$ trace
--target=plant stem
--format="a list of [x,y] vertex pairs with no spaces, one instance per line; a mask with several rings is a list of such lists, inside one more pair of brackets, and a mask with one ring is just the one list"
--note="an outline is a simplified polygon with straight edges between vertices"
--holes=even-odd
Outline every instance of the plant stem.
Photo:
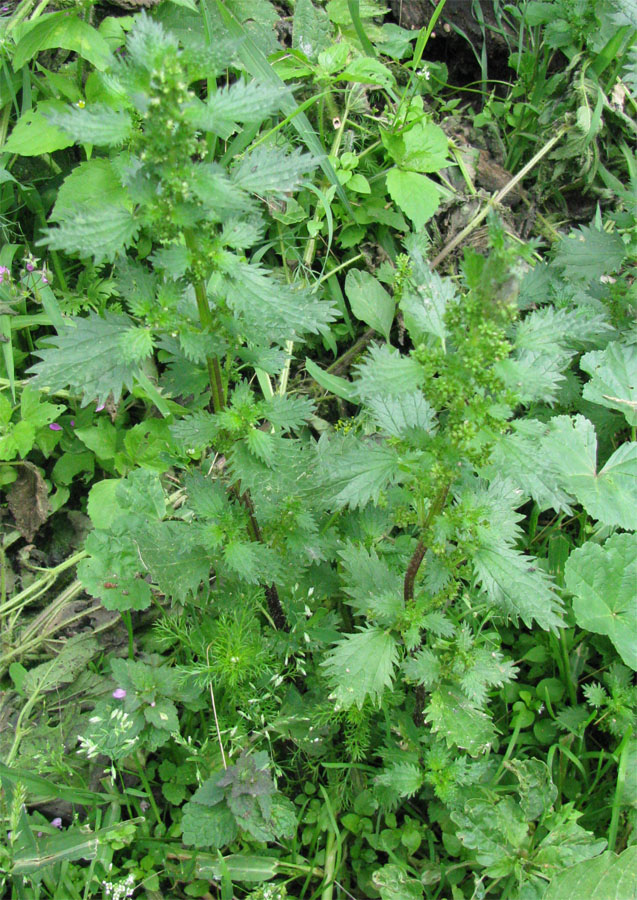
[[[221,412],[225,407],[225,394],[220,363],[218,357],[208,356],[206,361],[211,392],[213,410],[215,414]],[[230,490],[248,512],[248,530],[251,540],[257,542],[262,542],[262,537],[249,492],[240,493],[239,485],[234,484]],[[263,585],[271,617],[277,629],[287,631],[289,627],[280,602],[276,585]],[[200,322],[204,330],[211,331],[214,324],[208,300],[205,283],[201,280],[193,283],[199,315]],[[194,235],[190,232],[184,232],[184,236],[187,247],[195,254],[197,249]]]
[[133,660],[135,655],[134,648],[134,639],[131,614],[129,610],[121,610],[121,617],[127,631],[128,637],[128,656],[129,660]]
[[141,781],[145,791],[147,793],[150,805],[152,809],[158,825],[162,825],[162,819],[158,808],[149,782],[144,770],[144,761],[138,756],[135,757],[136,766]]
[[611,818],[608,835],[608,849],[614,852],[616,844],[620,812],[622,803],[628,760],[628,752],[632,735],[632,726],[628,726],[616,753],[619,754],[619,758],[616,787],[613,801]]
[[419,541],[409,563],[405,574],[403,592],[405,603],[413,602],[415,579],[427,549],[424,539],[429,527],[435,516],[439,515],[445,504],[450,486],[448,483],[440,491],[432,504],[422,529],[423,536]]

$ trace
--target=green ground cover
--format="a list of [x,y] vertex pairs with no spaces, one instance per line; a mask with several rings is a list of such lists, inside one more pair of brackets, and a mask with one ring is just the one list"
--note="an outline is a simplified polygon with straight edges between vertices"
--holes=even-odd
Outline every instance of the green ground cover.
[[637,688],[637,348],[635,268],[637,243],[637,16],[631,0],[450,4],[423,4],[425,24],[405,28],[402,8],[370,0],[166,0],[140,12],[94,3],[20,1],[0,9],[0,483],[2,490],[0,545],[0,896],[14,900],[87,900],[94,897],[344,900],[629,900],[637,896]]

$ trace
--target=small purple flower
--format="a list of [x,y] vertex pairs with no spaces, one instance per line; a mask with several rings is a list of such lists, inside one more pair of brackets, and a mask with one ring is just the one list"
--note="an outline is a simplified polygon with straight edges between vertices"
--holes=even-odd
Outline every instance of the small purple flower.
[[37,833],[37,837],[41,837],[43,836],[43,832],[42,831],[38,831]]
[[127,693],[125,689],[121,688],[116,688],[112,693],[113,698],[114,698],[118,700],[123,699],[125,698]]
[[61,829],[62,827],[62,821],[61,817],[55,817],[50,823],[53,827]]
[[73,419],[70,420],[70,425],[71,427],[75,427],[75,420]]
[[8,280],[10,277],[10,271],[8,267],[4,266],[0,266],[0,284],[4,282],[5,276]]
[[97,406],[96,407],[96,412],[102,411],[105,407],[105,404],[101,404]]
[[27,271],[32,272],[35,270],[35,266],[33,262],[29,261],[26,263],[26,267]]
[[150,704],[151,708],[154,708],[156,705],[155,701],[152,701]]
[[62,430],[62,426],[55,422],[49,425],[49,428],[54,431],[60,431]]
[[42,275],[41,280],[44,285],[47,285],[49,282],[47,277],[43,274]]

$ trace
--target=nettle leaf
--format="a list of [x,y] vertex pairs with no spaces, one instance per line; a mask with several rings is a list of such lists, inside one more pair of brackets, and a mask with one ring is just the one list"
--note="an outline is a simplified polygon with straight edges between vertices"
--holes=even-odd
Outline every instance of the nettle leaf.
[[345,292],[350,303],[352,311],[356,318],[378,331],[389,341],[389,335],[395,312],[395,303],[393,299],[377,280],[370,273],[355,269],[348,272],[345,282]]
[[275,394],[270,398],[264,401],[261,406],[265,419],[284,433],[300,429],[314,412],[314,404],[311,399],[297,396]]
[[593,424],[582,416],[559,416],[551,419],[546,429],[542,445],[542,457],[546,465],[550,465],[559,475],[563,487],[577,498],[590,515],[607,525],[617,526],[630,530],[637,530],[637,442],[625,442],[615,451],[602,469],[598,472],[596,467],[597,441]]
[[53,110],[45,115],[51,125],[64,131],[77,143],[85,144],[89,143],[107,147],[119,146],[130,137],[132,126],[130,115],[123,110],[116,110],[102,103],[97,103],[81,108],[69,106],[62,110]]
[[183,418],[169,427],[175,441],[189,453],[194,453],[210,446],[214,441],[219,431],[219,426],[216,418],[206,411],[201,410]]
[[391,570],[384,559],[379,558],[374,549],[368,550],[363,546],[348,542],[344,550],[340,551],[340,556],[343,561],[343,588],[350,598],[347,602],[360,614],[364,615],[381,625],[388,626],[394,624],[403,611],[404,603],[402,592],[402,579],[400,574]]
[[619,268],[626,254],[626,248],[620,235],[616,232],[610,233],[593,226],[580,226],[559,242],[553,264],[564,268],[568,277],[576,281],[589,281],[600,278],[603,274],[610,274]]
[[563,372],[570,360],[572,354],[557,350],[553,353],[538,352],[522,350],[495,364],[494,369],[503,382],[505,388],[513,392],[520,403],[527,405],[542,400],[549,404],[554,403],[565,380]]
[[432,726],[432,730],[444,737],[449,747],[455,746],[465,750],[473,756],[479,755],[489,749],[495,739],[495,729],[490,717],[475,706],[457,687],[447,684],[441,684],[433,691],[430,701],[426,708],[425,722]]
[[318,160],[298,149],[290,153],[275,147],[260,146],[245,156],[239,165],[234,168],[231,173],[232,181],[243,190],[260,195],[273,193],[282,194],[295,190],[306,175],[318,165]]
[[366,408],[370,410],[379,428],[394,437],[403,438],[415,438],[417,433],[431,436],[436,433],[437,427],[436,413],[419,390],[405,393],[398,397],[384,396],[368,397],[365,401]]
[[282,85],[238,81],[233,84],[210,93],[206,101],[195,101],[183,112],[186,120],[200,131],[210,131],[225,140],[238,129],[239,123],[260,122],[278,109],[283,97],[290,95],[289,89]]
[[545,465],[538,466],[538,459],[542,458],[541,443],[545,429],[544,423],[532,419],[512,421],[513,433],[505,435],[495,444],[488,468],[489,472],[510,479],[528,495],[536,501],[541,510],[550,508],[572,515],[571,498],[562,487],[559,475],[551,466]]
[[238,834],[239,829],[231,810],[223,803],[219,803],[211,807],[190,800],[183,808],[183,815],[181,823],[183,841],[185,845],[202,848],[221,849],[234,841]]
[[315,6],[310,0],[297,0],[294,7],[292,43],[293,48],[300,51],[310,60],[316,60],[319,53],[331,44],[330,36],[331,32],[330,22],[327,15],[323,9]]
[[447,332],[444,320],[444,315],[449,304],[457,301],[458,296],[451,278],[443,278],[437,273],[418,266],[417,273],[406,281],[399,304],[404,320],[405,326],[414,344],[417,345],[425,340],[427,336],[433,335],[440,339],[444,350],[446,345]]
[[422,766],[407,762],[405,763],[396,763],[390,768],[383,772],[374,779],[376,784],[391,788],[394,793],[401,797],[410,797],[417,793],[422,786],[424,779],[424,770]]
[[335,699],[337,708],[348,708],[355,705],[361,708],[368,697],[375,703],[379,703],[385,688],[391,686],[394,670],[398,657],[396,642],[390,633],[375,627],[369,627],[357,633],[349,635],[337,643],[326,659],[321,664],[326,670],[332,689],[331,698]]
[[124,204],[112,203],[99,206],[84,204],[58,211],[57,216],[58,226],[50,229],[38,242],[38,246],[46,245],[53,250],[63,250],[70,253],[77,253],[83,257],[92,257],[96,263],[105,262],[113,262],[117,254],[131,244],[137,236],[140,226],[132,211]]
[[42,359],[27,371],[34,374],[33,384],[39,388],[46,387],[53,391],[69,388],[72,392],[82,395],[84,406],[95,400],[104,404],[111,394],[115,403],[119,402],[124,386],[132,392],[134,376],[139,368],[137,363],[123,360],[120,351],[120,341],[132,325],[132,321],[125,315],[106,312],[103,317],[91,312],[87,317],[69,317],[67,328],[56,336],[46,338],[54,347],[33,351]]
[[590,542],[572,552],[565,565],[565,576],[567,588],[573,595],[573,610],[578,626],[594,633],[608,635],[625,664],[637,671],[637,608],[635,589],[637,582],[637,534],[615,534],[608,539],[603,546]]
[[586,353],[580,360],[580,367],[591,376],[591,380],[584,386],[583,395],[585,399],[609,408],[618,410],[623,413],[631,427],[637,426],[637,345],[629,345],[613,342],[608,344],[604,350]]
[[509,616],[521,618],[530,628],[534,619],[544,630],[553,630],[563,626],[561,615],[561,604],[548,575],[534,565],[535,561],[512,548],[489,541],[477,547],[472,558],[472,563],[476,581],[492,603]]
[[208,579],[212,562],[209,550],[202,545],[202,537],[198,530],[190,523],[175,521],[147,523],[146,528],[136,529],[133,538],[139,552],[139,556],[163,592],[168,596],[178,601],[183,601],[196,594],[200,584]]
[[327,442],[319,443],[319,449],[325,470],[325,485],[333,503],[338,507],[349,505],[353,507],[364,507],[370,500],[377,502],[381,491],[400,480],[402,474],[399,469],[400,456],[396,448],[373,440],[360,440],[346,435],[345,440],[332,439],[327,447]]
[[396,349],[386,344],[380,345],[372,344],[363,362],[354,367],[356,379],[352,386],[360,398],[364,399],[381,395],[388,395],[394,397],[401,397],[407,392],[416,391],[423,386],[424,378],[421,366],[411,357],[403,355]]
[[231,571],[249,584],[270,583],[274,582],[281,577],[282,569],[280,557],[273,549],[261,543],[235,540],[228,542],[223,549],[224,562]]

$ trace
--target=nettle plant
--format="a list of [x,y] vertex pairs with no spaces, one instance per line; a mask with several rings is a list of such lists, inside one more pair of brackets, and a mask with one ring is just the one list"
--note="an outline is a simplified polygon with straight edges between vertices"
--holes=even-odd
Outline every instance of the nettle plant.
[[[593,227],[563,241],[548,278],[585,270],[591,276],[557,306],[542,306],[543,267],[527,273],[531,252],[510,244],[496,218],[491,221],[489,256],[466,249],[459,282],[430,272],[425,238],[412,234],[396,261],[392,296],[368,273],[357,273],[359,316],[388,339],[371,345],[347,381],[306,362],[310,375],[355,412],[317,440],[309,426],[316,405],[287,379],[290,353],[306,336],[326,332],[337,313],[318,293],[287,283],[264,265],[262,199],[291,193],[317,162],[270,134],[236,158],[221,146],[246,122],[256,126],[279,108],[281,90],[240,80],[216,90],[210,72],[223,76],[233,61],[231,43],[185,49],[160,24],[143,15],[136,19],[122,55],[104,78],[105,102],[53,113],[50,121],[76,139],[108,149],[78,166],[62,184],[45,241],[52,248],[112,263],[122,310],[70,318],[34,367],[37,385],[116,404],[125,388],[155,405],[164,418],[152,464],[93,486],[87,507],[94,525],[78,575],[89,592],[113,610],[144,610],[155,596],[162,610],[157,634],[173,654],[185,682],[151,672],[151,664],[114,664],[128,696],[103,703],[84,744],[117,759],[145,745],[153,752],[179,733],[178,708],[195,708],[189,678],[216,690],[220,730],[234,755],[256,741],[295,743],[302,758],[380,759],[376,776],[365,776],[371,807],[389,814],[410,797],[426,801],[429,818],[457,834],[458,846],[488,877],[542,884],[562,867],[598,854],[604,845],[579,826],[572,804],[555,810],[550,772],[538,761],[508,764],[516,739],[501,755],[505,689],[518,672],[502,645],[505,628],[533,628],[553,635],[563,651],[567,624],[605,635],[626,665],[636,668],[627,591],[600,599],[596,586],[600,566],[614,579],[635,550],[637,452],[634,386],[635,344],[620,340],[598,291],[587,292],[588,283],[622,264],[622,240]],[[259,841],[293,833],[292,812],[274,788],[264,756],[245,757],[223,772],[220,754],[206,757],[211,772],[183,811],[183,839],[199,847],[225,847],[241,833]],[[579,504],[598,524],[567,563],[565,594],[537,560],[521,549],[520,509],[532,498],[540,509],[571,515]],[[586,408],[613,411],[615,447],[600,466],[594,422],[583,415],[552,415],[584,372]],[[383,887],[397,877],[394,863],[368,873],[364,854],[357,863],[361,883]],[[345,807],[356,788],[346,780],[334,792]],[[409,863],[413,877],[425,875],[416,844]],[[113,719],[127,746],[114,746]],[[398,315],[397,347],[389,341]]]

